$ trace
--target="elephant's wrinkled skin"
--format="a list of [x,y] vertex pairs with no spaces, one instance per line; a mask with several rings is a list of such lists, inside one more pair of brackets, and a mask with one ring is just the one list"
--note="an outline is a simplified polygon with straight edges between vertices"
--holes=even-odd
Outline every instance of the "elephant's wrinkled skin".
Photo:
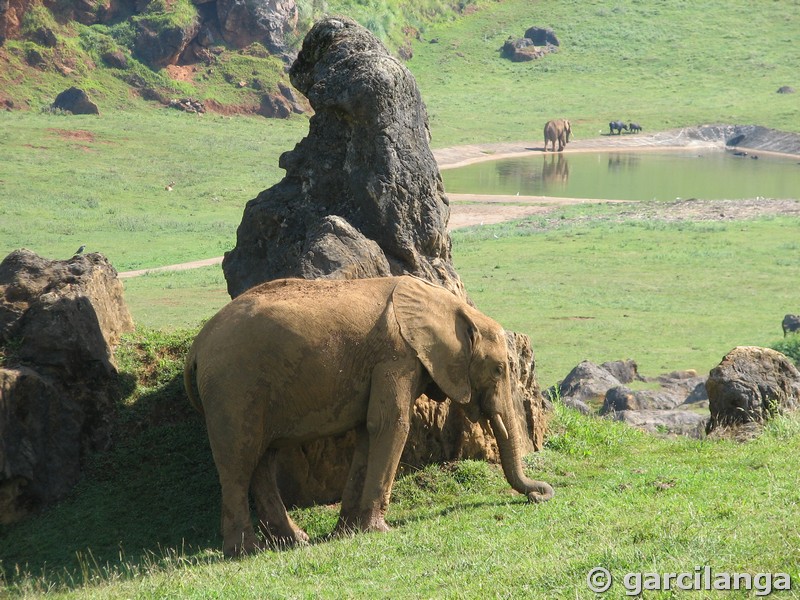
[[411,411],[417,397],[424,393],[440,401],[446,396],[465,406],[467,414],[487,416],[497,438],[504,472],[512,487],[535,502],[551,499],[553,491],[549,484],[528,479],[522,471],[520,442],[512,407],[505,334],[499,325],[446,290],[410,276],[356,280],[278,280],[257,286],[232,301],[203,326],[187,356],[184,379],[190,400],[205,416],[210,442],[222,489],[222,527],[225,555],[250,552],[262,547],[251,522],[247,490],[252,493],[263,534],[272,545],[307,542],[308,536],[289,518],[276,485],[275,456],[277,448],[356,429],[357,445],[344,490],[337,531],[389,529],[384,519],[397,466],[409,429]]
[[555,144],[558,140],[558,152],[562,151],[569,140],[571,133],[571,125],[568,119],[555,119],[547,122],[544,128],[544,151],[547,152],[548,142],[552,144],[552,151],[555,151]]

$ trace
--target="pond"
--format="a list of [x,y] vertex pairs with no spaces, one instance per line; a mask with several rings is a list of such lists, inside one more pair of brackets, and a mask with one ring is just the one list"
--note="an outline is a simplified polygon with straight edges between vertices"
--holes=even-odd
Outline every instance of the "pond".
[[699,151],[646,152],[534,153],[528,156],[494,160],[442,171],[446,192],[451,193],[536,196],[626,200],[668,200],[693,198],[714,200],[764,197],[780,199],[800,198],[800,159],[791,157],[760,156],[756,154],[736,155],[732,152],[711,149]]

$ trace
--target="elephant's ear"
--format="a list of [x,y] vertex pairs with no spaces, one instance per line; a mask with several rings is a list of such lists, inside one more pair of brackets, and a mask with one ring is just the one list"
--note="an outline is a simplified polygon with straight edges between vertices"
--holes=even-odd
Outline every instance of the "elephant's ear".
[[392,298],[397,319],[402,336],[415,351],[419,359],[440,389],[455,402],[466,404],[471,400],[471,388],[469,378],[469,364],[479,332],[463,308],[463,303],[449,291],[413,277],[403,277],[394,290]]

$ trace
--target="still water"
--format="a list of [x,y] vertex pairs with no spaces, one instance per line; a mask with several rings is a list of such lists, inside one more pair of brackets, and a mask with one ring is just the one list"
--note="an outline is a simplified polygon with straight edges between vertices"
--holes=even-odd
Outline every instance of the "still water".
[[497,194],[628,200],[673,200],[677,198],[719,199],[764,198],[800,198],[800,159],[767,156],[737,156],[730,152],[714,150],[677,152],[605,153],[544,154],[536,152],[526,157],[503,159],[442,171],[446,192],[454,193]]

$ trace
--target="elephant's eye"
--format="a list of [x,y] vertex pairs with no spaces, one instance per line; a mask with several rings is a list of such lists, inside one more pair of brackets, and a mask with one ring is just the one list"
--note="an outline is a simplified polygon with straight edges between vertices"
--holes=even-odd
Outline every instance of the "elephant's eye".
[[493,374],[495,378],[502,378],[505,372],[505,364],[501,363],[498,363],[495,367]]

